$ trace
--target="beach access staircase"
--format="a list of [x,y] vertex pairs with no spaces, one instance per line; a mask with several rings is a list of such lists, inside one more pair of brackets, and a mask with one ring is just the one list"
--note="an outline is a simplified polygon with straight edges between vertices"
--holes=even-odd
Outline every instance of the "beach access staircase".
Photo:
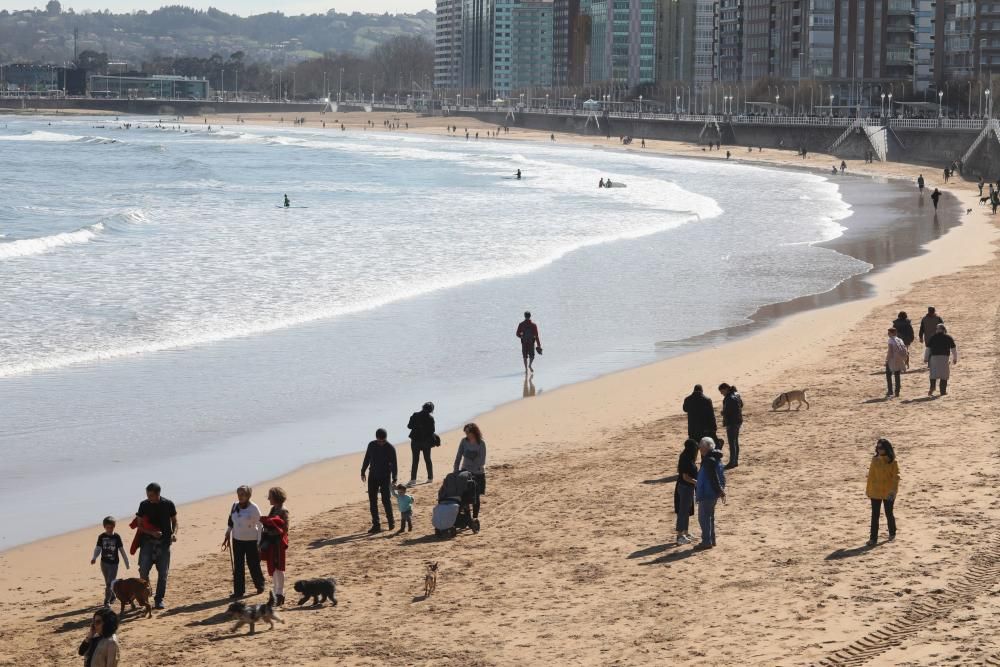
[[715,128],[718,137],[722,138],[722,130],[719,124],[717,117],[713,116],[707,117],[703,126],[699,134],[699,139],[703,138],[706,131],[713,127]]
[[830,146],[829,151],[832,155],[853,133],[863,133],[877,158],[883,162],[887,160],[888,146],[888,127],[879,121],[872,121],[861,118],[856,120],[850,125],[845,130]]
[[985,126],[970,146],[962,156],[962,162],[965,163],[969,161],[975,151],[987,137],[992,136],[1000,143],[1000,122],[996,119],[991,119]]

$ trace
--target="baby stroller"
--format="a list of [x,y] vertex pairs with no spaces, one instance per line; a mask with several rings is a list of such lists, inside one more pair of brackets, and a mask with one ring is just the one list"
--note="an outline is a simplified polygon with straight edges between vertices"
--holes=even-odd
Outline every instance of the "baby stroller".
[[474,479],[471,473],[467,471],[449,473],[444,480],[438,494],[438,504],[434,509],[432,517],[432,523],[435,530],[435,535],[439,537],[454,537],[459,530],[470,528],[474,533],[478,533],[480,528],[480,520],[472,518],[472,506],[477,501],[478,490]]

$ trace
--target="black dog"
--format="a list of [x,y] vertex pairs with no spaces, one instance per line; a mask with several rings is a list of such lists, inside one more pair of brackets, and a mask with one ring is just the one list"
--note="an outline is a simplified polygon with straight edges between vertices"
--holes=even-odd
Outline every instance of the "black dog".
[[313,604],[317,605],[322,603],[329,599],[333,605],[337,605],[337,600],[335,596],[336,583],[334,579],[313,579],[297,581],[294,585],[294,589],[304,597],[297,603],[302,606],[309,598],[313,598]]

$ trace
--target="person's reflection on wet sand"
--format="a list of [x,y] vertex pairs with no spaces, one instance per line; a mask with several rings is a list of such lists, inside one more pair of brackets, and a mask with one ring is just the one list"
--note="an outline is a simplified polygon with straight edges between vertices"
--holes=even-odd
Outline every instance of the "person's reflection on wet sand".
[[525,376],[524,380],[522,398],[534,397],[536,394],[536,389],[534,384],[532,375],[529,374]]

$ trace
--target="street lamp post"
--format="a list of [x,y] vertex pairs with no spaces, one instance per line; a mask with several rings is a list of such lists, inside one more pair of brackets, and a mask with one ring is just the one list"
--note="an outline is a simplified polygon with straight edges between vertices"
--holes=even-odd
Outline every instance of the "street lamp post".
[[944,94],[943,90],[938,92],[939,102],[939,120],[943,117],[942,110],[943,98]]
[[880,109],[880,116],[884,118],[885,116],[885,110],[884,106],[886,95],[885,93],[881,93],[880,98],[881,96]]
[[987,118],[991,118],[991,99],[990,97],[991,93],[991,89],[985,89],[987,113]]
[[675,98],[675,114],[679,115],[680,109],[679,110],[680,100],[680,95],[676,95]]
[[888,95],[888,100],[889,106],[888,108],[889,118],[893,118],[893,109],[892,102],[893,94],[891,91]]
[[342,84],[344,68],[340,68],[339,71],[338,97],[338,103],[342,102],[341,96],[342,98]]
[[776,106],[775,111],[775,115],[780,115],[780,95],[776,95],[775,98],[775,102]]
[[834,94],[831,93],[829,96],[829,115],[832,119],[833,115],[833,110]]
[[639,116],[641,119],[642,109],[642,103],[643,97],[641,94],[639,97]]

